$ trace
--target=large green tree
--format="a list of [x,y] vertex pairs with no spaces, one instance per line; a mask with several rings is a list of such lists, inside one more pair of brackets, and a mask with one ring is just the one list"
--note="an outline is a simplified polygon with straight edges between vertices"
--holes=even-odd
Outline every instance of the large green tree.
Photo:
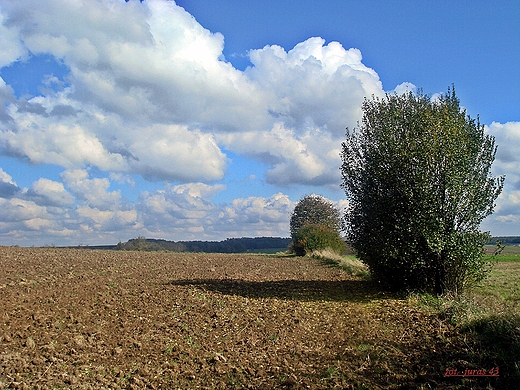
[[347,131],[346,140],[343,144],[341,168],[344,188],[349,204],[345,217],[347,237],[361,260],[369,266],[373,278],[387,288],[398,290],[420,290],[438,294],[447,292],[460,293],[468,284],[483,279],[487,263],[483,255],[483,245],[489,240],[489,235],[480,231],[480,222],[493,212],[494,202],[502,190],[504,177],[495,178],[490,174],[496,151],[494,138],[486,133],[479,121],[469,117],[461,106],[453,88],[449,88],[447,94],[434,98],[421,94],[388,95],[384,98],[365,99],[363,106],[363,119],[358,129]]

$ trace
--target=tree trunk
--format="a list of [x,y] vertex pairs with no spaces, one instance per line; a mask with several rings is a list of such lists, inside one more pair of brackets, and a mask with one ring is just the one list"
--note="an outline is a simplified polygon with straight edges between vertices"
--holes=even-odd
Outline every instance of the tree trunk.
[[436,254],[435,258],[434,269],[435,275],[434,286],[435,294],[438,296],[442,295],[445,291],[445,273],[444,254],[442,250],[441,252]]

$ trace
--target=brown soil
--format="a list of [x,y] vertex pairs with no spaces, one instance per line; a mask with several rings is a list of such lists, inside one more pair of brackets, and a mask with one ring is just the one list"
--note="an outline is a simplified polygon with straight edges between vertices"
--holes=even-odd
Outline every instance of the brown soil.
[[405,300],[376,292],[368,283],[313,259],[254,255],[221,255],[102,251],[49,248],[42,249],[0,247],[0,388],[162,389],[189,388],[247,388],[260,389],[283,388],[352,388],[381,389],[410,388],[450,388],[478,382],[443,376],[449,364],[469,365],[464,359],[470,346],[451,326]]

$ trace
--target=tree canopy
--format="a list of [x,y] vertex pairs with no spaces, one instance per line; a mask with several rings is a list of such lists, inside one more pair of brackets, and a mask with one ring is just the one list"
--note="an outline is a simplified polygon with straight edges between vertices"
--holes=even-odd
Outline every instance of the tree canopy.
[[296,205],[290,219],[290,227],[291,237],[294,237],[297,232],[306,225],[322,225],[339,232],[341,229],[342,225],[340,212],[330,200],[320,195],[313,194],[303,197]]
[[330,200],[320,195],[313,194],[304,197],[297,203],[290,219],[290,227],[292,242],[292,249],[298,255],[303,255],[317,250],[330,249],[336,252],[341,252],[345,250],[345,245],[340,235],[342,228],[342,224],[340,212]]
[[491,177],[491,168],[496,152],[495,139],[486,133],[479,121],[469,117],[462,108],[453,88],[449,88],[447,94],[434,98],[421,94],[388,95],[384,98],[365,99],[363,106],[363,118],[359,129],[347,131],[346,140],[342,145],[342,183],[349,205],[345,217],[347,237],[360,259],[370,267],[373,278],[388,288],[423,290],[439,294],[449,291],[457,293],[470,283],[482,279],[486,267],[482,247],[490,239],[488,234],[480,232],[480,222],[494,211],[494,202],[502,190],[504,178]]

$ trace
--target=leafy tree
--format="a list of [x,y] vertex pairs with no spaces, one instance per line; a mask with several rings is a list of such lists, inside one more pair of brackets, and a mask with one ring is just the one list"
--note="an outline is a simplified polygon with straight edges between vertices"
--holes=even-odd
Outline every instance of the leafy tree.
[[[293,250],[300,255],[305,255],[306,250],[303,250],[300,231],[307,226],[312,225],[316,227],[321,225],[324,229],[317,229],[311,228],[306,234],[312,233],[313,236],[320,235],[324,236],[320,238],[316,237],[308,239],[316,243],[320,242],[324,243],[330,241],[330,235],[336,236],[332,241],[342,240],[339,233],[342,229],[342,223],[340,213],[331,201],[320,195],[313,194],[304,197],[297,203],[290,219],[290,227]],[[326,246],[319,248],[313,246],[313,250],[326,248]]]
[[299,229],[309,224],[323,225],[339,232],[342,227],[342,225],[340,213],[331,200],[319,195],[314,194],[303,197],[296,205],[290,219],[290,227],[291,237],[293,238]]
[[446,292],[459,293],[469,284],[484,278],[487,263],[483,255],[483,246],[489,239],[489,235],[480,231],[480,222],[494,211],[494,202],[502,190],[504,177],[494,178],[490,172],[496,153],[495,138],[484,133],[484,125],[466,115],[452,87],[446,94],[434,99],[423,94],[388,95],[382,99],[365,99],[363,106],[363,119],[359,130],[347,131],[346,140],[342,145],[342,182],[349,204],[345,217],[347,237],[360,259],[368,265],[373,278],[387,288],[421,290],[438,294]]

